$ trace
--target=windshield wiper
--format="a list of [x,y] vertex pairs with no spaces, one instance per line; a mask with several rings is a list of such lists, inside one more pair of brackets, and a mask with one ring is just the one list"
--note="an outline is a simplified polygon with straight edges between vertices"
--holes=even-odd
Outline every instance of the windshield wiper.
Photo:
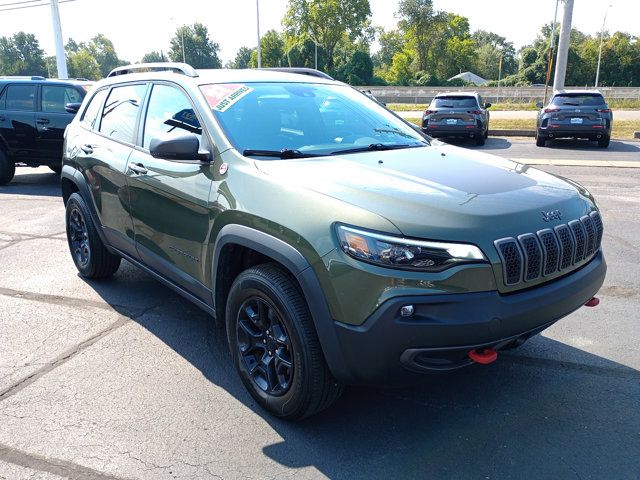
[[379,151],[399,149],[410,148],[415,147],[426,146],[426,143],[422,144],[391,144],[373,143],[366,146],[358,147],[334,151],[330,155],[335,155],[353,153],[363,152],[370,151]]
[[305,153],[298,151],[300,150],[283,148],[284,149],[278,150],[245,149],[243,152],[243,156],[257,156],[274,157],[283,159],[304,158],[315,157],[320,155],[318,154]]

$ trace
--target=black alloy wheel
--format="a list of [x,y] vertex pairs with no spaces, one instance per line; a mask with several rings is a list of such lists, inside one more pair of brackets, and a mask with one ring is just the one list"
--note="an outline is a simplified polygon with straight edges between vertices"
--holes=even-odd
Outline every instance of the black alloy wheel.
[[286,329],[276,308],[267,300],[258,296],[250,296],[241,306],[238,313],[237,326],[237,348],[243,366],[256,386],[268,395],[280,396],[286,393],[290,388],[294,373],[294,368],[292,358],[292,346]]
[[89,242],[89,236],[86,223],[82,213],[78,207],[74,205],[70,210],[69,215],[69,225],[68,236],[70,249],[79,268],[86,268],[91,259],[91,248]]

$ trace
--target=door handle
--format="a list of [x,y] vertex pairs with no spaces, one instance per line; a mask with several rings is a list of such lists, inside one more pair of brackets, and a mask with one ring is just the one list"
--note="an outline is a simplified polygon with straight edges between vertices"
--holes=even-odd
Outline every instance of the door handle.
[[133,172],[142,175],[144,175],[148,173],[148,171],[143,164],[139,163],[132,163],[127,167]]
[[93,152],[93,146],[89,144],[83,144],[85,145],[81,145],[80,148],[85,154],[92,154]]
[[41,125],[45,125],[50,123],[50,120],[45,118],[40,118],[36,120],[36,123]]

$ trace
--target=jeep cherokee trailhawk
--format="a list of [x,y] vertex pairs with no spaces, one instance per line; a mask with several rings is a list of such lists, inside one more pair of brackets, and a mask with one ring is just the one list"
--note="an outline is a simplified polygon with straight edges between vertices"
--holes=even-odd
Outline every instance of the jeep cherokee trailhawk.
[[328,406],[338,398],[345,384],[389,384],[422,372],[440,372],[494,360],[499,350],[513,348],[584,304],[592,304],[607,272],[600,246],[604,229],[593,197],[578,184],[511,161],[435,142],[360,92],[325,76],[261,70],[195,70],[184,64],[151,64],[117,68],[95,87],[66,131],[62,180],[69,248],[79,272],[89,280],[113,276],[123,257],[200,306],[225,327],[232,360],[246,388],[262,407],[282,418],[303,418]]

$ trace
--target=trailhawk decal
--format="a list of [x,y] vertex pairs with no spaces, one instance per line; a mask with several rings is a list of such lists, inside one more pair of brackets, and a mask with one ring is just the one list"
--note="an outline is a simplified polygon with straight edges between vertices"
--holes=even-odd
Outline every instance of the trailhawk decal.
[[253,88],[243,84],[215,84],[203,86],[201,88],[211,108],[216,111],[223,112],[225,111],[242,98],[254,90]]

